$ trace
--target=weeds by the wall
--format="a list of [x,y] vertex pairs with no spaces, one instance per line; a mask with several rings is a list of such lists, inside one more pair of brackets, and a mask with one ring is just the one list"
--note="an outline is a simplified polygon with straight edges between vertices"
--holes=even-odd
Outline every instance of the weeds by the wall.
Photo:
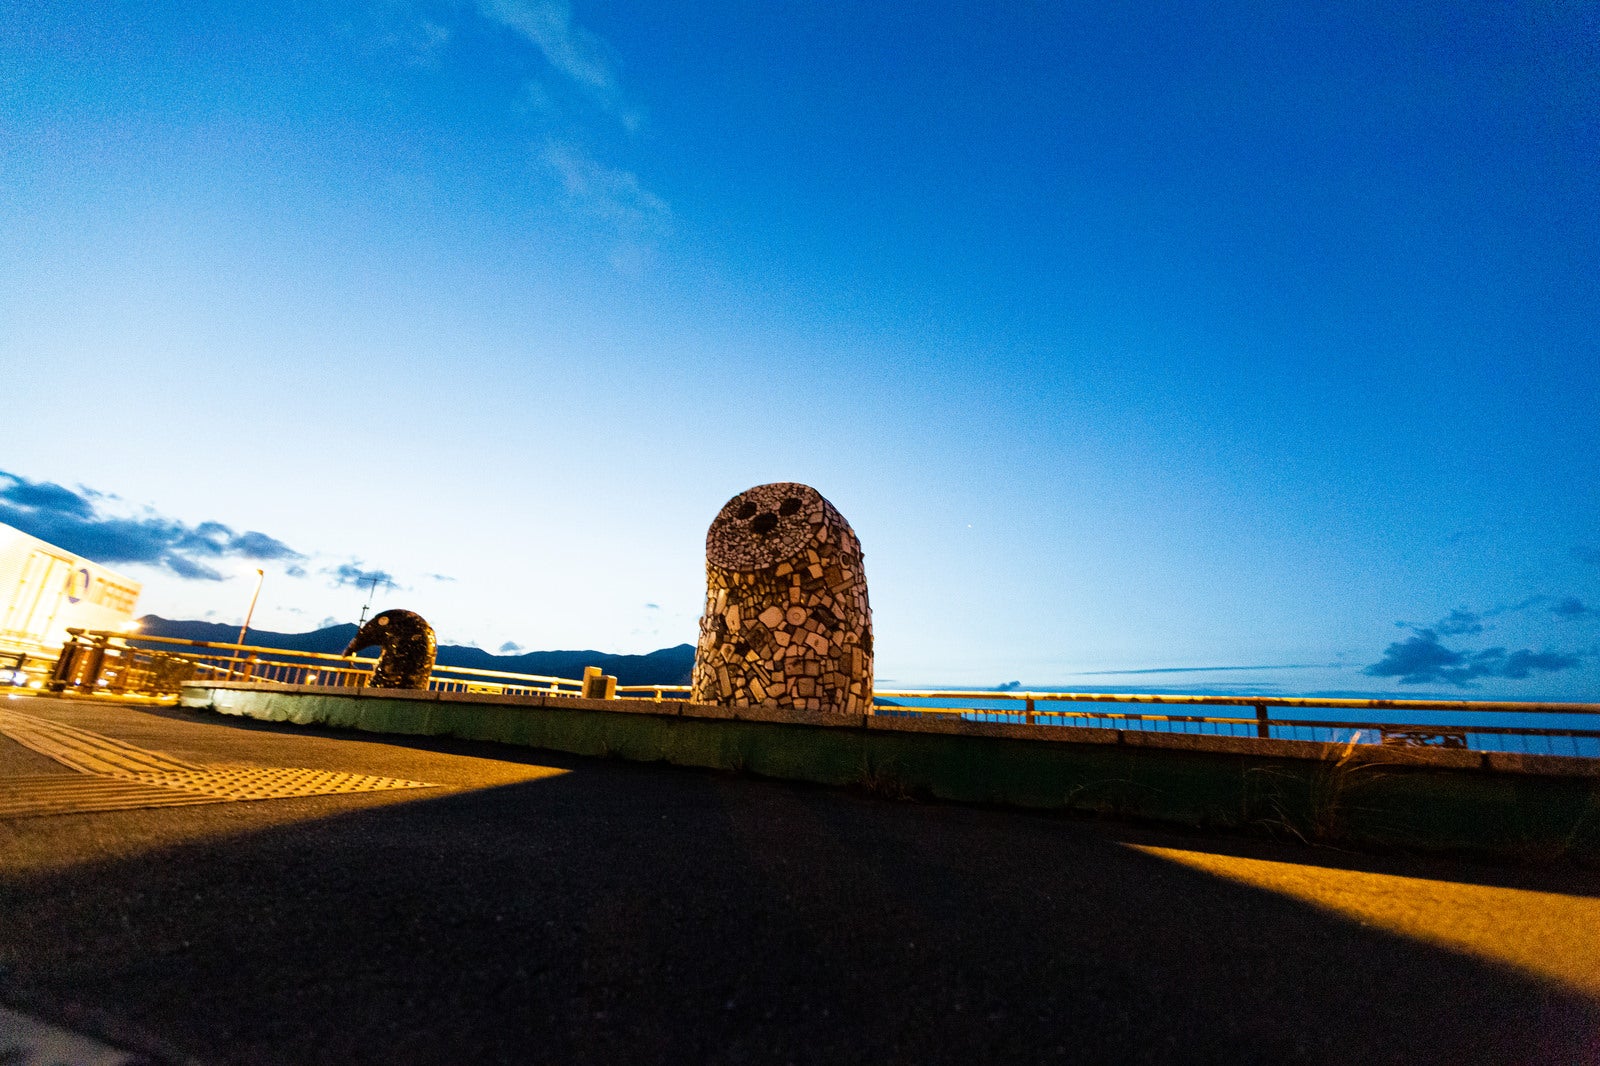
[[1361,732],[1356,732],[1342,748],[1311,765],[1308,772],[1295,772],[1276,767],[1258,767],[1245,770],[1244,822],[1309,843],[1337,843],[1349,837],[1351,816],[1381,814],[1378,808],[1358,805],[1360,795],[1389,776],[1394,757],[1380,748],[1359,746]]

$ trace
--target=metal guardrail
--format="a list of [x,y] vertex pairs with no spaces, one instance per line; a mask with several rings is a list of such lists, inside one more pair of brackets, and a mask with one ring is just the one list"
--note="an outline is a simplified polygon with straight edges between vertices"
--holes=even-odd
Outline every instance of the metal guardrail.
[[624,698],[647,698],[657,702],[668,700],[687,700],[692,688],[687,685],[618,685],[615,690],[618,696]]
[[[1372,698],[1235,696],[963,690],[913,690],[877,689],[872,713],[878,716],[951,718],[1000,724],[1082,727],[1231,736],[1246,738],[1449,748],[1600,758],[1600,704]],[[1130,710],[1069,708],[1062,704],[1095,704],[1248,709],[1248,714],[1191,714]],[[661,701],[688,698],[691,688],[682,685],[619,685],[617,694]],[[1582,716],[1571,725],[1528,725],[1512,723],[1541,721],[1541,716]],[[1282,714],[1294,710],[1329,712],[1333,717]]]
[[[261,681],[282,684],[353,688],[366,687],[378,659],[230,643],[200,641],[107,631],[71,630],[47,686],[50,690],[157,696],[175,694],[188,680]],[[429,691],[474,692],[512,695],[580,695],[583,684],[581,680],[452,666],[436,666],[429,681]]]
[[[1600,758],[1600,704],[1344,698],[948,690],[879,689],[871,713],[882,716],[952,718],[1005,725],[1087,727],[1232,736],[1244,738],[1437,747]],[[153,695],[173,694],[189,680],[253,681],[335,687],[365,687],[377,659],[104,631],[69,630],[71,636],[50,680],[51,689]],[[436,665],[428,686],[431,691],[575,696],[598,693],[583,680]],[[617,685],[614,695],[662,702],[688,699],[688,685]],[[1084,704],[1147,707],[1152,710],[1083,708]],[[1165,707],[1198,709],[1201,713],[1169,713]],[[1234,713],[1205,713],[1205,708],[1236,709]]]
[[[1245,738],[1438,747],[1600,758],[1600,704],[1370,698],[1237,696],[947,690],[877,690],[875,715],[946,716],[1004,724],[1074,726],[1232,736]],[[1094,704],[1190,707],[1248,708],[1251,714],[1195,714],[1067,708],[1051,704]],[[1301,711],[1299,715],[1273,714],[1276,709]],[[1328,716],[1304,713],[1326,711]]]

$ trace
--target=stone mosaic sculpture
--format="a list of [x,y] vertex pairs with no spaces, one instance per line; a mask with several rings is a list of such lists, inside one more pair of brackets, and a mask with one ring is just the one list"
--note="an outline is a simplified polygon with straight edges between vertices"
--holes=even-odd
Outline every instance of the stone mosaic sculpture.
[[701,622],[692,681],[692,701],[715,705],[764,705],[836,713],[865,713],[871,705],[874,643],[860,545],[850,525],[816,489],[798,483],[774,483],[749,489],[730,500],[720,511],[707,534],[707,602]]
[[376,688],[426,689],[435,662],[436,640],[433,629],[419,614],[405,610],[388,610],[378,614],[363,625],[342,654],[348,656],[359,650],[375,645],[379,646],[380,654],[369,685]]

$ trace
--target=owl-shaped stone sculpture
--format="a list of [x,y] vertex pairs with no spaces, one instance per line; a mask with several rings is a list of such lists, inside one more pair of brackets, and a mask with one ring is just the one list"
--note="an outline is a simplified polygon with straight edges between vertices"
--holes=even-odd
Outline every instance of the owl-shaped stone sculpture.
[[436,656],[436,640],[433,628],[419,615],[411,611],[395,609],[381,612],[363,625],[342,654],[349,656],[361,649],[375,645],[379,646],[380,654],[369,685],[375,688],[427,689]]
[[690,698],[695,702],[725,706],[760,705],[835,713],[867,713],[872,702],[873,638],[862,551],[852,528],[834,507],[813,488],[794,482],[756,486],[734,497],[720,511],[707,534],[707,601],[700,627]]

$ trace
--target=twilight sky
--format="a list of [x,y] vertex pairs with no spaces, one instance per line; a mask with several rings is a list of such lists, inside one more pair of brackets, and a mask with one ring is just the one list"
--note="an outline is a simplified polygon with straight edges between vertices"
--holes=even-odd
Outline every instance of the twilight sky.
[[239,621],[258,565],[268,569],[256,625],[293,631],[357,616],[362,572],[391,576],[376,605],[418,609],[448,642],[639,652],[695,639],[706,528],[725,499],[756,483],[812,483],[852,522],[866,549],[882,684],[1048,685],[1600,700],[1600,7],[1591,2],[1288,5],[643,3],[543,0],[214,3],[0,1],[0,518],[145,580],[141,611]]

